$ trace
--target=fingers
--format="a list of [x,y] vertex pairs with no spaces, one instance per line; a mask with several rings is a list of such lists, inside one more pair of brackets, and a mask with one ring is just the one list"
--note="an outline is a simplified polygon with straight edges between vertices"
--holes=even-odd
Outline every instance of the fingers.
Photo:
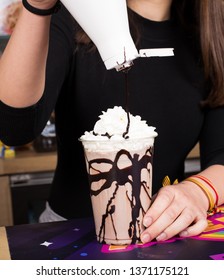
[[207,214],[205,210],[201,207],[193,200],[189,200],[189,196],[183,192],[180,188],[178,189],[171,187],[164,187],[159,193],[155,200],[146,214],[143,222],[147,229],[142,233],[141,238],[142,242],[145,243],[150,241],[156,238],[158,242],[159,241],[163,241],[168,239],[178,234],[183,237],[191,236],[200,234],[207,226]]
[[199,234],[207,228],[208,224],[208,223],[207,219],[200,219],[202,220],[198,220],[197,223],[196,223],[191,226],[190,226],[184,230],[179,233],[179,236],[182,237],[187,237],[197,235]]
[[143,221],[144,226],[147,227],[151,225],[151,223],[152,223],[158,219],[161,215],[168,207],[173,202],[174,198],[174,194],[173,192],[168,190],[168,188],[163,188],[156,197],[146,214]]
[[[189,213],[189,212],[186,208],[181,214],[171,225],[164,229],[164,231],[157,236],[156,239],[158,241],[163,241],[168,239],[178,234],[179,234],[180,237],[187,237],[194,236],[199,234],[207,227],[208,223],[206,218],[204,215],[199,218],[197,218],[196,222],[193,213]],[[190,227],[184,228],[187,225],[191,225]]]
[[183,210],[179,216],[178,211],[168,208],[155,222],[144,231],[141,237],[142,242],[145,243],[150,241],[156,238],[157,241],[164,241],[178,234],[182,237],[187,237],[197,235],[199,234],[207,227],[208,223],[206,217],[203,213],[195,218],[195,214],[187,209]]

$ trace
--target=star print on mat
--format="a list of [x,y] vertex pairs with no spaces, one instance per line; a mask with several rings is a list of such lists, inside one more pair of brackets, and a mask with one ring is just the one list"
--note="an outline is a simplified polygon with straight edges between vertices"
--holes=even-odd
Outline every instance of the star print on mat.
[[50,242],[44,241],[46,242],[41,243],[40,245],[48,247],[49,246],[54,243]]

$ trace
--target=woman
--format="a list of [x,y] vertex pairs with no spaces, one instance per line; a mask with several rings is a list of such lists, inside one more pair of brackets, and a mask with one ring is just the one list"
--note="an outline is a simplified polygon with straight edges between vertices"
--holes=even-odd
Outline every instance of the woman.
[[[128,0],[131,31],[139,49],[158,48],[174,48],[175,55],[171,57],[155,58],[138,58],[129,72],[130,102],[130,110],[134,115],[139,114],[151,125],[155,126],[159,135],[155,144],[153,188],[157,195],[144,220],[146,228],[141,237],[143,242],[147,242],[155,238],[159,241],[165,240],[177,234],[181,236],[191,236],[201,233],[207,225],[207,210],[213,211],[214,206],[224,203],[224,90],[223,31],[223,4],[221,0],[212,1],[168,0]],[[32,140],[41,133],[52,111],[55,110],[58,153],[58,162],[46,211],[42,217],[42,221],[47,221],[51,215],[53,220],[58,220],[91,215],[91,207],[83,153],[81,145],[77,140],[84,132],[92,129],[95,122],[102,111],[115,105],[124,105],[124,74],[106,70],[101,58],[87,37],[62,6],[57,13],[47,16],[34,15],[33,10],[22,9],[20,18],[0,62],[0,139],[7,145],[20,145]],[[200,178],[184,179],[184,162],[187,155],[198,141],[200,142],[201,166]],[[41,10],[50,9],[56,4],[57,0],[27,0],[31,6]],[[167,175],[173,183],[177,179],[180,183],[161,188],[163,180]]]

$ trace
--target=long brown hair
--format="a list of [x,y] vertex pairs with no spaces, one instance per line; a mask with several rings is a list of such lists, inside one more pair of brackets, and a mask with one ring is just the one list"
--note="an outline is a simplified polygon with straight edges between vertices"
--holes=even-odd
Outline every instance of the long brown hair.
[[183,25],[189,28],[194,27],[193,31],[199,40],[205,75],[207,79],[211,84],[210,94],[203,104],[211,107],[224,106],[224,34],[223,30],[224,26],[224,1],[222,0],[174,0],[173,3],[173,9],[176,10],[176,14],[179,18]]
[[200,31],[201,46],[206,76],[210,78],[213,86],[210,94],[206,102],[211,106],[224,105],[224,34],[224,4],[223,0],[203,0],[200,9]]
[[[172,15],[178,18],[183,27],[191,31],[194,35],[195,40],[199,41],[201,52],[205,75],[211,86],[209,97],[204,101],[204,105],[212,107],[224,106],[224,32],[224,0],[173,0],[171,11]],[[89,37],[88,37],[81,28],[76,34],[76,38],[77,42],[83,44],[91,46],[91,50],[94,48]],[[134,21],[134,17],[130,13],[129,16],[130,28],[136,44],[141,35]]]

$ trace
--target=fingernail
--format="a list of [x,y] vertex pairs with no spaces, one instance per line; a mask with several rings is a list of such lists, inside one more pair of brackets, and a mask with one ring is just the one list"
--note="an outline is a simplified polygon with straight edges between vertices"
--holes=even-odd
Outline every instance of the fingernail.
[[152,223],[152,218],[150,217],[145,217],[143,223],[145,227],[149,227]]
[[150,241],[150,235],[147,233],[146,233],[142,235],[141,240],[143,243],[146,243]]
[[187,237],[188,236],[188,232],[185,230],[180,233],[179,234],[180,237]]
[[161,234],[157,236],[156,240],[159,241],[161,241],[166,240],[167,236],[166,233],[162,232],[164,233],[161,233]]

